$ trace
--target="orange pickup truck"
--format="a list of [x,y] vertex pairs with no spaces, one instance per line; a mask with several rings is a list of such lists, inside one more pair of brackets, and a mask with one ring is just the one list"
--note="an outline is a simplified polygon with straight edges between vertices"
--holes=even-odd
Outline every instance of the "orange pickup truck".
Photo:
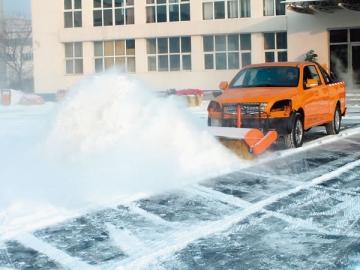
[[219,88],[223,90],[222,94],[214,98],[208,105],[208,126],[221,127],[232,127],[258,129],[265,134],[272,130],[277,132],[278,136],[284,138],[286,148],[296,148],[302,146],[304,137],[304,132],[316,126],[325,126],[327,134],[332,135],[339,133],[342,116],[346,116],[345,93],[345,83],[338,80],[321,65],[316,62],[279,62],[275,63],[254,64],[245,67],[238,72],[231,82],[221,82]]

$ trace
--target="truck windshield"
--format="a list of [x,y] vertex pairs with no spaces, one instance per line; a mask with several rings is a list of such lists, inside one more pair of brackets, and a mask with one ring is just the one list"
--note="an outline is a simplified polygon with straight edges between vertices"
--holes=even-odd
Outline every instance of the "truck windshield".
[[299,69],[296,67],[288,67],[263,67],[247,68],[240,71],[235,77],[230,84],[229,88],[250,87],[297,87],[299,80]]

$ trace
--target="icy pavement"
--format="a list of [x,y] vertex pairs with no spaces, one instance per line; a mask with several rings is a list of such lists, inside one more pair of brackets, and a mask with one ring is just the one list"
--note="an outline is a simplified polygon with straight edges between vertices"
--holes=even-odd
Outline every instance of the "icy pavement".
[[0,165],[0,176],[0,269],[195,269],[355,269],[360,262],[360,207],[360,120],[357,107],[349,108],[349,115],[344,118],[340,135],[326,136],[323,128],[317,128],[308,133],[304,146],[298,149],[280,150],[275,147],[251,163],[238,160],[202,131],[206,123],[206,102],[200,107],[179,109],[174,102],[155,99],[141,92],[136,83],[116,77],[91,81],[58,106],[48,104],[38,107],[13,106],[5,108],[0,106]]
[[0,244],[0,265],[6,269],[344,269],[354,264],[359,256],[360,244],[360,184],[360,137],[355,134],[338,138],[335,142],[314,143],[304,151],[290,151],[285,155],[271,153],[255,164],[243,169],[163,194],[108,208],[71,219],[46,228],[19,235]]

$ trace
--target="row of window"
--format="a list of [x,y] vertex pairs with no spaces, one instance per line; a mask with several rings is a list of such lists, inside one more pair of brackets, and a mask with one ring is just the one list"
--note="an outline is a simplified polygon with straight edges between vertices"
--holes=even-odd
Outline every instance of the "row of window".
[[82,0],[64,0],[64,26],[65,28],[82,27],[82,10],[81,12],[82,6]]
[[287,61],[287,33],[285,32],[278,32],[276,33],[264,33],[264,42],[265,58],[265,62],[280,62]]
[[351,28],[353,29],[348,29],[330,30],[329,33],[330,43],[334,44],[335,43],[341,43],[356,42],[360,42],[360,28]]
[[126,0],[128,1],[120,0],[93,0],[93,26],[104,26],[119,25],[134,24],[134,0]]
[[[93,26],[102,26],[127,25],[135,23],[134,14],[134,0],[93,0]],[[149,23],[175,22],[180,21],[190,21],[190,0],[146,0],[146,22]],[[204,0],[202,8],[203,20],[224,19],[251,17],[251,0]],[[82,27],[82,0],[64,0],[64,28]],[[263,16],[285,15],[285,4],[280,2],[283,0],[263,0]]]
[[215,69],[219,70],[232,69],[238,69],[243,66],[251,64],[251,34],[233,34],[231,35],[226,35],[204,36],[203,41],[204,57],[205,65],[205,69]]
[[228,0],[226,1],[207,1],[203,3],[203,19],[206,20],[220,19],[231,18],[238,18],[251,17],[251,13],[250,0]]
[[[251,17],[251,0],[225,0],[221,1],[215,0],[216,1],[207,1],[203,3],[203,20],[221,19],[242,18],[247,17]],[[285,15],[285,4],[281,3],[282,0],[263,0],[263,16]]]
[[157,0],[155,3],[155,0],[146,0],[146,22],[149,23],[173,22],[176,21],[190,21],[190,0],[182,0],[181,2],[177,0]]
[[[214,69],[219,70],[238,69],[251,63],[251,34],[230,34],[228,35],[212,35],[203,37],[204,66],[208,70]],[[191,37],[171,37],[169,38],[155,38],[147,39],[147,53],[148,71],[191,71],[192,67],[191,62]],[[96,72],[101,72],[116,65],[122,67],[125,72],[135,72],[135,39],[122,40],[102,41],[94,42],[94,63]],[[264,40],[265,62],[276,62],[287,61],[287,37],[286,32],[277,32],[275,33],[264,33]],[[83,54],[81,41],[73,43],[65,43],[66,74],[83,74]]]
[[155,38],[147,40],[148,67],[148,71],[170,71],[191,70],[191,41],[190,37],[172,37],[170,38]]

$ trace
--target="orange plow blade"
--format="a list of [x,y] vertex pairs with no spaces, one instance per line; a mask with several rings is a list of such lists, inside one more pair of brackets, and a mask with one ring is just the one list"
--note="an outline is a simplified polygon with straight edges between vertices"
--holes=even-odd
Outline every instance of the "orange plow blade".
[[215,127],[208,127],[209,133],[216,137],[218,137],[221,143],[231,150],[241,158],[251,160],[257,157],[256,156],[261,154],[273,144],[277,140],[278,136],[277,131],[269,131],[264,135],[259,129],[239,128]]

